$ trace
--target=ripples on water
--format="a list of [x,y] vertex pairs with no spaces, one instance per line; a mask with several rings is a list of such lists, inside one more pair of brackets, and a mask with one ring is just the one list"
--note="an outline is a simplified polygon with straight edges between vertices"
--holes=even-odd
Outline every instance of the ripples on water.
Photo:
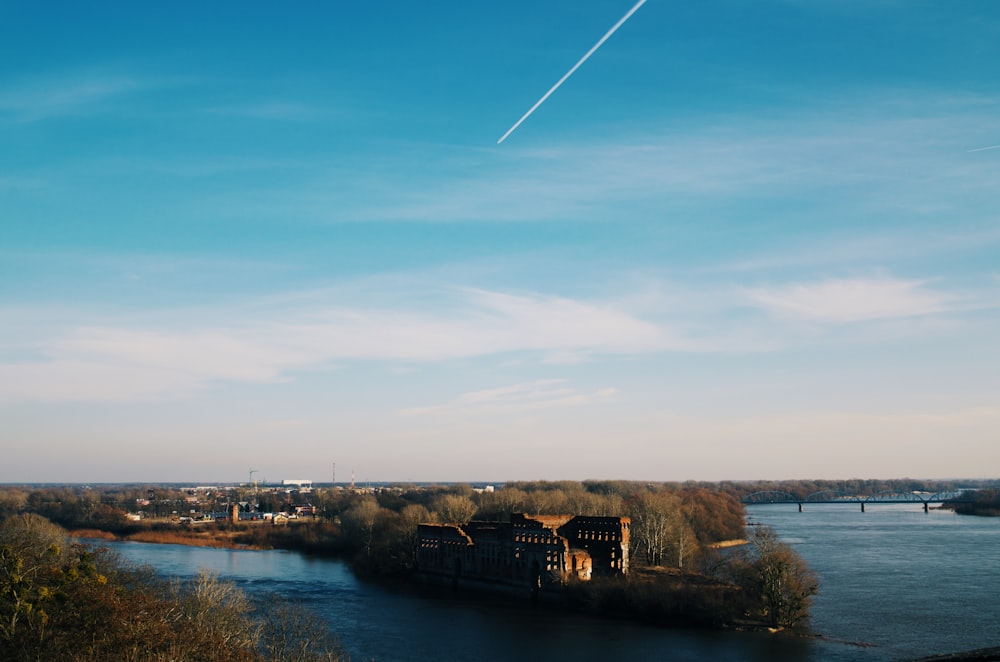
[[633,660],[831,661],[883,661],[1000,644],[995,623],[1000,622],[1000,603],[994,595],[1000,581],[1000,520],[962,517],[944,511],[927,514],[912,506],[873,506],[864,514],[842,505],[815,505],[798,514],[796,506],[756,506],[748,509],[753,520],[773,526],[809,563],[820,577],[821,589],[813,611],[813,627],[832,640],[809,640],[763,634],[664,630],[565,614],[503,602],[463,599],[447,593],[430,599],[358,582],[342,562],[309,558],[286,551],[228,550],[121,542],[113,545],[125,558],[151,565],[167,576],[192,577],[203,567],[255,594],[274,593],[304,604],[327,619],[355,660],[376,659],[385,662],[436,659],[490,661],[535,659],[607,662],[610,657]]

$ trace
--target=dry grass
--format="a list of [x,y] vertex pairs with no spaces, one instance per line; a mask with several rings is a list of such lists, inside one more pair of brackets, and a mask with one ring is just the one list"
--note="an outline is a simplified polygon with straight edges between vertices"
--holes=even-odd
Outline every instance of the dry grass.
[[234,533],[219,531],[152,530],[139,532],[128,535],[125,539],[130,541],[163,544],[177,544],[193,546],[220,548],[247,548],[247,545],[237,544],[234,540]]
[[115,540],[119,537],[112,533],[95,529],[77,529],[79,530],[74,530],[69,533],[70,537],[75,538],[95,539],[106,540]]
[[239,528],[219,527],[211,525],[195,526],[157,521],[143,523],[149,528],[121,535],[97,529],[79,529],[69,532],[72,538],[103,540],[122,540],[158,544],[175,544],[204,547],[237,549],[264,549],[269,547],[259,535],[255,537],[247,534],[263,527],[245,526]]

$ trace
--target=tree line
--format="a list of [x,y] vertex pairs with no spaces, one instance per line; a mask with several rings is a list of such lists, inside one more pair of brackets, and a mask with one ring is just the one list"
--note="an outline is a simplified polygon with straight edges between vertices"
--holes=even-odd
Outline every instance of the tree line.
[[943,507],[954,509],[957,514],[993,517],[1000,517],[1000,489],[982,489],[963,494],[959,499],[944,502]]

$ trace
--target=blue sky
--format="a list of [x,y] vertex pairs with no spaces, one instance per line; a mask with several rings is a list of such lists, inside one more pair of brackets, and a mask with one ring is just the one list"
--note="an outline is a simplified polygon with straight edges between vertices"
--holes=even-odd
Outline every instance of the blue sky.
[[650,0],[500,146],[495,141],[635,3],[625,2],[383,2],[360,3],[6,3],[0,7],[0,434],[4,449],[0,481],[236,481],[259,468],[257,478],[329,480],[333,462],[342,480],[481,480],[617,478],[648,480],[876,477],[997,477],[1000,464],[1000,146],[1000,93],[1000,6],[993,2],[771,0],[682,3]]

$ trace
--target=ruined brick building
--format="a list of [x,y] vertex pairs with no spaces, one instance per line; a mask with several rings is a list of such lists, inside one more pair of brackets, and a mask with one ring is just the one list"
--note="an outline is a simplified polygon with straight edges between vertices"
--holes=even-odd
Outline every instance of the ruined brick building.
[[429,576],[449,579],[456,583],[466,580],[538,589],[551,585],[561,584],[572,578],[585,581],[593,575],[624,575],[628,572],[629,518],[561,515],[556,516],[513,514],[509,523],[473,521],[465,524],[421,524],[418,528],[419,546],[417,558],[419,571]]

